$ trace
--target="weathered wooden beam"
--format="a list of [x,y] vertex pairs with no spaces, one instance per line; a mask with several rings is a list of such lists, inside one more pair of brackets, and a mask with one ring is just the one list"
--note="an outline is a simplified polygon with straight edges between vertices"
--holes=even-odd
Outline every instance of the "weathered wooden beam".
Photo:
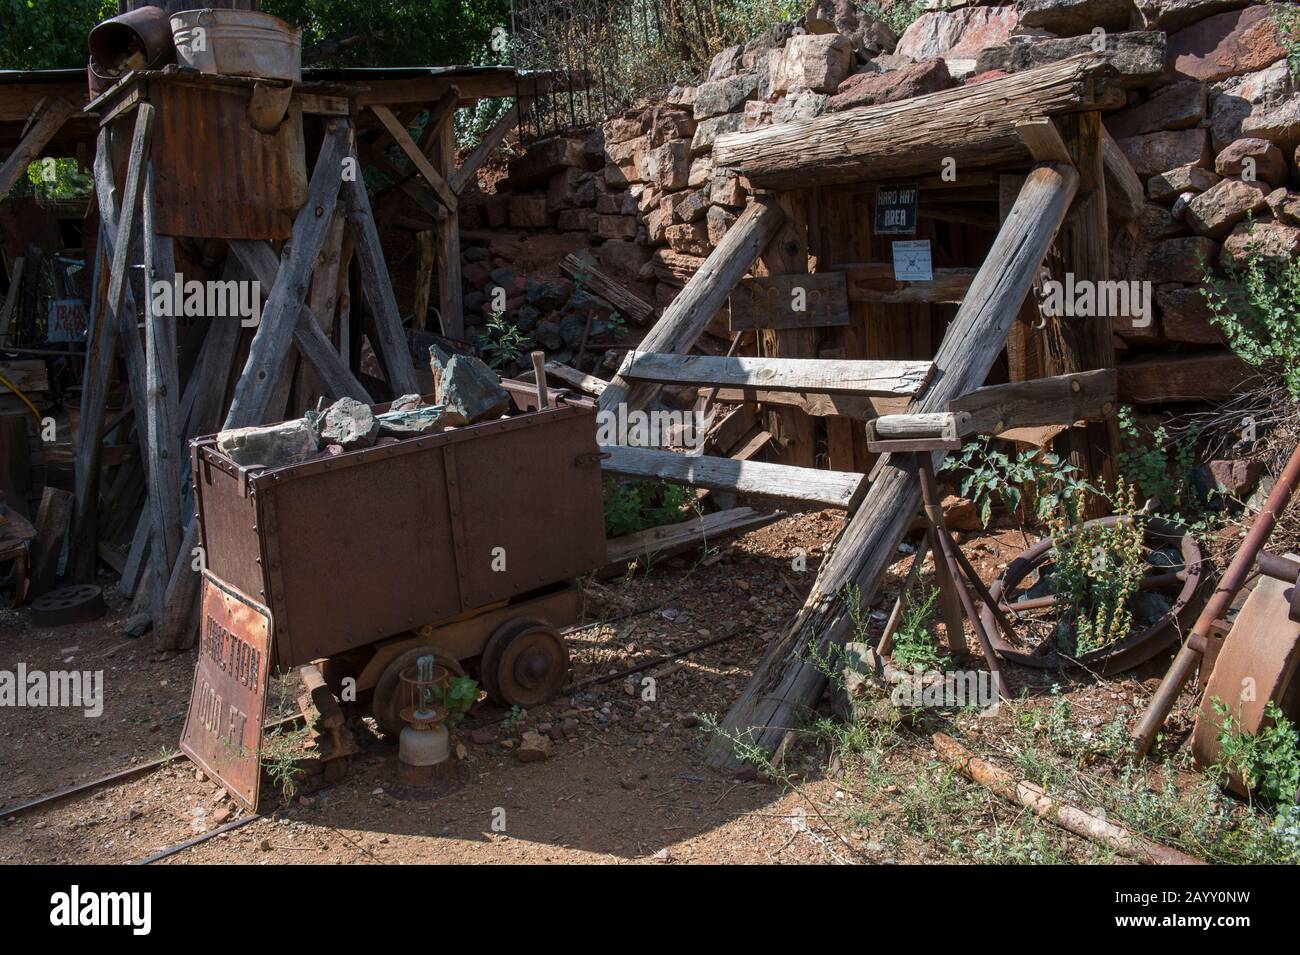
[[[640,344],[643,351],[684,354],[694,345],[712,318],[724,305],[729,294],[785,220],[785,214],[775,202],[765,197],[756,197],[673,301]],[[599,405],[601,410],[613,409],[624,403],[631,409],[641,408],[657,393],[659,386],[649,383],[632,384],[616,375],[601,395]]]
[[865,180],[881,180],[932,172],[946,157],[955,160],[959,171],[1026,160],[1029,155],[1014,126],[1019,121],[1080,111],[1122,107],[1126,99],[1115,70],[1100,53],[1076,56],[1033,70],[882,105],[866,107],[719,137],[712,152],[716,167],[738,171],[758,187],[790,189]]
[[587,394],[598,396],[608,387],[608,382],[597,377],[585,374],[572,367],[556,361],[547,361],[544,367],[547,375],[561,382],[572,386]]
[[1186,355],[1169,355],[1122,363],[1118,367],[1118,392],[1121,402],[1138,404],[1161,404],[1171,402],[1221,402],[1241,393],[1242,386],[1260,374],[1235,355],[1224,350]]
[[1046,162],[1071,164],[1072,159],[1059,132],[1051,119],[1046,117],[1036,117],[1015,122],[1014,129],[1035,162]]
[[610,456],[601,463],[605,473],[631,478],[660,480],[671,483],[734,493],[745,493],[786,500],[800,501],[838,509],[847,509],[865,476],[859,474],[702,455],[689,455],[667,450],[616,445],[601,447]]
[[1113,220],[1124,222],[1134,219],[1143,209],[1145,202],[1145,188],[1130,161],[1104,126],[1101,132],[1107,206],[1108,216]]
[[836,417],[864,421],[872,419],[882,414],[899,413],[906,409],[907,399],[899,397],[869,397],[838,395],[829,395],[806,392],[780,392],[761,389],[750,389],[722,388],[714,395],[717,401],[733,403],[744,402],[756,402],[767,405],[772,404],[799,408],[812,417]]
[[399,147],[444,207],[450,211],[455,211],[457,204],[457,198],[445,179],[435,169],[405,128],[388,107],[378,104],[372,104],[370,108],[379,119]]
[[[439,286],[439,312],[442,334],[455,340],[463,340],[465,335],[462,278],[460,223],[458,212],[451,210],[445,218],[435,223],[435,233]],[[456,169],[456,152],[454,134],[451,121],[439,126],[436,137],[437,147],[434,153],[434,163],[444,176],[451,177]]]
[[748,507],[737,507],[708,514],[701,515],[679,523],[652,528],[607,541],[607,565],[596,575],[602,578],[624,574],[630,562],[641,561],[646,565],[690,551],[702,546],[710,546],[721,540],[743,534],[774,522],[784,516],[781,512],[762,513]]
[[644,325],[654,317],[655,309],[651,304],[602,271],[592,262],[575,254],[568,254],[561,263],[561,271],[576,282],[580,282],[592,292],[615,306],[619,313],[636,325]]
[[107,291],[95,319],[85,375],[76,466],[76,494],[72,546],[74,580],[92,580],[97,556],[96,514],[98,503],[98,475],[107,390],[122,322],[123,306],[127,291],[127,272],[145,172],[145,163],[152,136],[153,106],[137,111],[120,208],[115,199],[110,133],[103,128],[98,136],[95,169],[96,190],[105,242],[109,241],[108,231],[115,224],[115,237],[107,251],[110,266]]
[[914,396],[922,390],[934,372],[934,364],[927,361],[843,360],[697,356],[630,351],[618,373],[625,379],[663,384],[712,385],[735,388],[758,388],[774,391],[812,392],[841,395]]
[[936,268],[932,270],[933,278],[929,281],[900,281],[895,278],[894,268],[891,263],[848,263],[831,266],[831,270],[844,272],[846,276],[848,300],[853,303],[885,304],[932,303],[961,303],[976,272],[974,268]]
[[521,105],[517,102],[510,107],[484,136],[476,148],[447,179],[453,192],[459,195],[469,183],[474,181],[478,171],[503,143],[507,135],[519,124],[521,116]]
[[[144,462],[148,487],[148,509],[153,532],[150,554],[156,593],[154,621],[156,629],[161,620],[161,600],[171,568],[175,562],[183,532],[180,481],[183,459],[180,442],[179,379],[177,365],[176,316],[159,313],[152,290],[152,282],[162,282],[171,285],[177,278],[172,237],[155,235],[154,206],[154,172],[152,163],[147,163],[143,200],[143,238],[146,284],[145,325],[146,387],[144,411],[147,438]],[[152,108],[148,103],[139,108]]]
[[[883,460],[862,501],[821,566],[806,603],[785,635],[771,644],[751,681],[725,718],[720,732],[709,745],[708,762],[717,769],[735,769],[744,765],[735,748],[737,739],[772,754],[789,731],[812,709],[826,684],[826,676],[815,665],[850,635],[859,607],[850,607],[845,595],[851,591],[869,605],[920,505],[920,490],[915,459],[888,455]],[[924,396],[913,401],[908,411],[921,413],[945,410],[952,400],[980,386],[1003,347],[1008,331],[1077,189],[1078,174],[1070,167],[1043,166],[1032,171],[946,334],[935,360],[939,375]]]
[[1072,425],[1080,421],[1101,420],[1114,413],[1117,397],[1117,374],[1114,368],[1056,376],[1029,381],[982,387],[949,403],[949,410],[969,415],[967,434],[996,434],[1015,428],[1055,425]]
[[46,98],[36,107],[34,119],[17,146],[0,167],[0,201],[6,197],[14,185],[26,172],[27,168],[39,156],[41,152],[62,127],[69,117],[79,110],[64,98],[58,96]]
[[343,183],[348,219],[355,241],[354,252],[361,269],[366,299],[370,304],[377,339],[374,343],[379,350],[394,395],[418,393],[419,387],[406,339],[364,182],[358,177]]

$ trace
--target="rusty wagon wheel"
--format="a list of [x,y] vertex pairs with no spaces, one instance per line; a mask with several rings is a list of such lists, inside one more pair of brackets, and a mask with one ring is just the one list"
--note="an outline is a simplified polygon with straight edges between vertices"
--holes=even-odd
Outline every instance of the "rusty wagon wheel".
[[480,680],[489,697],[498,704],[528,708],[546,702],[558,692],[567,678],[569,667],[569,655],[562,636],[547,621],[535,618],[509,620],[495,632],[485,645],[480,664]]
[[400,715],[406,702],[402,700],[400,674],[403,669],[414,666],[419,658],[425,656],[434,656],[437,664],[445,667],[453,675],[463,676],[465,671],[458,661],[439,652],[428,644],[409,649],[395,658],[386,666],[376,682],[371,703],[371,711],[376,721],[385,732],[395,736],[400,733],[405,724]]
[[[1297,678],[1297,666],[1300,662],[1300,624],[1289,618],[1291,592],[1295,586],[1262,576],[1242,607],[1222,645],[1207,683],[1193,729],[1192,744],[1195,765],[1203,770],[1216,764],[1222,756],[1219,737],[1224,717],[1214,709],[1217,700],[1233,719],[1234,730],[1252,735],[1267,727],[1265,712],[1268,703],[1273,701],[1292,722],[1300,722],[1300,682]],[[1227,780],[1228,788],[1242,796],[1248,795],[1245,781],[1234,773]]]

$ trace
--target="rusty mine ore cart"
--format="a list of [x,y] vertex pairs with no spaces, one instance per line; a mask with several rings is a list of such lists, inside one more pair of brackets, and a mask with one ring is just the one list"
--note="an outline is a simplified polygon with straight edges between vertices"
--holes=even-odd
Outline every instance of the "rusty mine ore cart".
[[342,699],[370,700],[372,715],[387,733],[401,731],[400,672],[428,653],[455,674],[474,674],[495,703],[526,708],[550,699],[565,684],[570,660],[560,629],[578,620],[580,595],[573,579],[601,567],[606,560],[600,462],[593,401],[553,389],[541,410],[535,385],[502,381],[514,403],[509,417],[280,468],[242,468],[217,451],[215,437],[196,439],[190,449],[204,563],[198,663],[182,748],[246,804],[255,804],[260,769],[257,758],[269,673],[316,663],[329,688]]

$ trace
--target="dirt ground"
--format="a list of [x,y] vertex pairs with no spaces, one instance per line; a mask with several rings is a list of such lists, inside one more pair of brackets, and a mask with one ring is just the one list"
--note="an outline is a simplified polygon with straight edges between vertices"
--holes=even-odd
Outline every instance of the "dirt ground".
[[[815,745],[784,783],[727,778],[702,765],[709,715],[721,716],[748,680],[765,647],[795,615],[843,518],[832,512],[795,515],[712,549],[642,568],[625,579],[584,583],[587,622],[598,623],[569,635],[576,685],[718,636],[736,637],[634,677],[581,687],[546,707],[513,716],[481,703],[456,735],[465,748],[454,789],[431,802],[396,798],[396,746],[379,735],[360,707],[349,720],[362,747],[341,784],[285,799],[264,781],[262,818],[169,857],[167,863],[665,862],[728,863],[926,862],[948,859],[944,838],[907,822],[917,808],[900,797],[898,780],[934,755],[924,734],[911,733],[886,747],[893,770],[869,791],[851,792]],[[123,635],[124,609],[117,600],[109,616],[93,625],[37,630],[26,610],[0,611],[0,669],[103,669],[106,703],[99,719],[57,709],[8,709],[0,725],[0,863],[132,862],[242,816],[221,789],[182,758],[145,775],[15,817],[3,813],[32,798],[176,751],[193,668],[193,654],[167,654]],[[1118,680],[1067,682],[1058,674],[1012,669],[1013,688],[1028,699],[994,717],[958,715],[948,725],[967,739],[998,745],[999,734],[1067,698],[1075,727],[1086,735],[1111,722],[1120,708],[1140,709],[1164,669],[1159,660]],[[969,534],[964,546],[987,581],[1025,544],[1017,532]],[[963,801],[978,797],[980,810],[969,826],[994,837],[1025,815],[1018,807],[997,805],[981,790],[956,794],[949,808],[961,816]],[[559,737],[549,760],[523,763],[515,757],[515,742],[529,728]],[[1065,859],[1095,859],[1086,843],[1052,830]],[[645,703],[640,679],[655,676],[656,699]],[[791,565],[798,548],[808,553],[806,570]],[[880,620],[891,603],[888,590],[875,605]],[[1181,710],[1170,727],[1176,733],[1188,715]]]

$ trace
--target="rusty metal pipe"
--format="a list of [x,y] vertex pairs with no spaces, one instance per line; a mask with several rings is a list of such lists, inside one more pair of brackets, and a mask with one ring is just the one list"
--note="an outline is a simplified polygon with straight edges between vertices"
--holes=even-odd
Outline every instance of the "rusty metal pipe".
[[1280,515],[1287,507],[1300,479],[1300,444],[1292,454],[1266,501],[1264,506],[1168,670],[1133,734],[1135,752],[1139,759],[1148,753],[1158,732],[1163,726],[1177,698],[1193,674],[1201,655],[1193,646],[1193,640],[1202,645],[1214,622],[1223,617],[1254,566],[1257,556],[1269,539]]
[[1295,583],[1300,577],[1300,561],[1282,556],[1267,554],[1260,554],[1258,559],[1259,569],[1262,574],[1266,576],[1284,583]]

